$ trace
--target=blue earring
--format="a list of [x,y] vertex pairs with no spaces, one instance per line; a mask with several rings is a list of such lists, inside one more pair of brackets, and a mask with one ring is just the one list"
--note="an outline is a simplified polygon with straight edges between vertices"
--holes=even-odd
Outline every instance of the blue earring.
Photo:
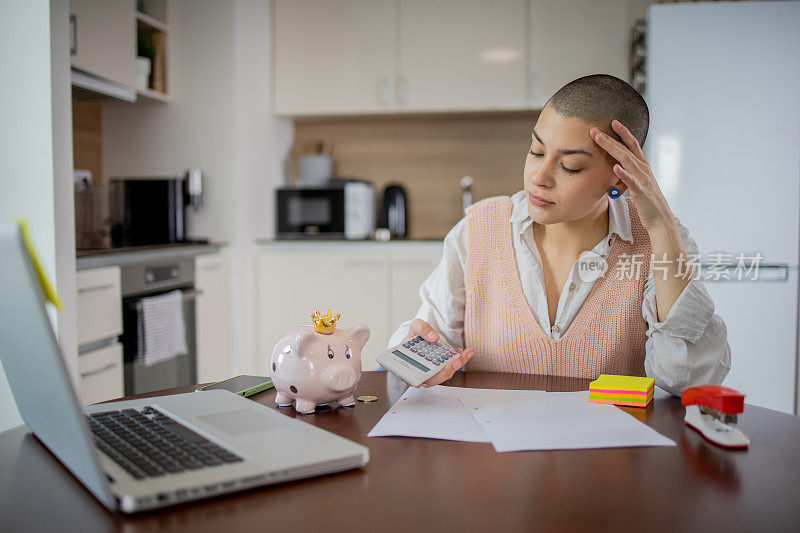
[[608,196],[613,199],[620,197],[622,193],[621,193],[619,189],[615,187],[612,187],[608,192]]

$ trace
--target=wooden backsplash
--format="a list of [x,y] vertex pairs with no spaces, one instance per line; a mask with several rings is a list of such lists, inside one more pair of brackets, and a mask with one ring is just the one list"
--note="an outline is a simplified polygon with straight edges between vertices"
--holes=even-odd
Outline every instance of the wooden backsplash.
[[85,102],[73,100],[72,106],[73,126],[73,168],[78,169],[91,170],[93,183],[98,185],[103,183],[102,168],[102,153],[101,122],[102,104],[98,102]]
[[538,116],[537,112],[466,116],[396,117],[299,120],[295,123],[295,141],[298,146],[320,140],[332,143],[336,176],[363,179],[374,183],[379,206],[384,186],[394,182],[402,184],[408,193],[409,215],[409,237],[413,239],[441,239],[463,216],[460,181],[466,175],[474,177],[473,201],[497,195],[509,195],[523,188],[523,167],[530,140],[530,131]]

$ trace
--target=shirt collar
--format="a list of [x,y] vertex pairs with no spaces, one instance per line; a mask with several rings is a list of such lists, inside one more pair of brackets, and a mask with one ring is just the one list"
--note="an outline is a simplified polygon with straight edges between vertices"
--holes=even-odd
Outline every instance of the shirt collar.
[[[624,198],[609,199],[609,235],[617,234],[622,239],[633,244],[629,210],[627,202]],[[511,196],[512,205],[512,209],[509,221],[516,229],[519,234],[524,233],[533,222],[529,215],[527,204],[527,193],[524,189]]]

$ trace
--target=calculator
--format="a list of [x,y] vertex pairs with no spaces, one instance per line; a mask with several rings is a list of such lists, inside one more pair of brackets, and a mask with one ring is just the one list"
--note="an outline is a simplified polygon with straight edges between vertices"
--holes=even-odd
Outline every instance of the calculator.
[[412,386],[418,386],[443,369],[445,364],[451,359],[459,355],[456,350],[440,342],[430,343],[419,335],[398,345],[388,349],[377,356],[375,360],[385,368],[401,378]]

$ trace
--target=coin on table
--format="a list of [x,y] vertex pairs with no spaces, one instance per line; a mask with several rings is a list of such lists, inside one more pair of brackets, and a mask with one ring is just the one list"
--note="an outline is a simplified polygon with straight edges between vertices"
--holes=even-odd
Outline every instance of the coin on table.
[[376,396],[368,395],[358,396],[357,399],[358,401],[368,403],[377,401],[378,398]]

